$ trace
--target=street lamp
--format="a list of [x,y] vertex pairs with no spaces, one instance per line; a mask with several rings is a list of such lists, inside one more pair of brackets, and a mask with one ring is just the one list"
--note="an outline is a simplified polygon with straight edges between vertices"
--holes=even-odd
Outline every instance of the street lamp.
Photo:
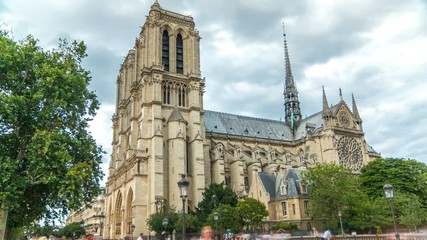
[[394,225],[395,231],[396,240],[400,240],[400,236],[397,230],[396,219],[395,219],[393,203],[392,201],[393,199],[393,186],[390,184],[385,184],[383,188],[385,192],[386,198],[389,202],[390,204],[393,221]]
[[214,212],[213,217],[214,217],[215,225],[215,233],[218,227],[217,223],[218,221],[218,214],[219,216],[218,212]]
[[338,212],[338,214],[340,222],[341,232],[343,236],[344,234],[343,226],[342,222],[342,220],[341,216],[342,218],[342,213],[340,209]]
[[168,223],[168,218],[163,218],[162,223],[163,228],[164,226],[164,232],[163,232],[165,236],[167,234],[166,230]]
[[131,239],[133,240],[133,234],[135,229],[135,225],[133,223],[131,226],[131,232],[132,238]]
[[214,193],[212,196],[212,199],[214,206],[215,209],[217,206],[217,197]]
[[188,195],[188,190],[190,182],[184,177],[186,177],[184,173],[183,175],[182,173],[181,178],[177,183],[180,191],[180,196],[182,199],[182,211],[183,217],[182,236],[182,240],[186,239],[185,238],[186,223],[185,222],[185,201]]

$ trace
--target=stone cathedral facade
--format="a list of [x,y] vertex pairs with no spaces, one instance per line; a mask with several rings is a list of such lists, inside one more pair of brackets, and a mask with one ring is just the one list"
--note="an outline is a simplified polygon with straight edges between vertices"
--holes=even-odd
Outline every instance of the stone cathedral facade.
[[293,78],[286,40],[284,41],[286,74],[284,94],[285,100],[285,121],[279,121],[242,116],[206,110],[203,106],[203,97],[205,82],[200,70],[200,37],[192,17],[163,9],[156,0],[151,8],[134,46],[127,55],[120,69],[117,79],[116,108],[112,118],[113,126],[112,152],[109,167],[109,176],[106,184],[104,238],[113,238],[131,236],[131,224],[136,225],[135,234],[148,233],[146,219],[163,205],[171,205],[180,210],[182,205],[177,184],[182,173],[190,180],[188,210],[193,210],[201,200],[204,189],[211,183],[224,183],[232,187],[239,196],[255,198],[263,202],[271,213],[266,222],[294,221],[303,229],[310,229],[310,218],[306,213],[309,199],[306,185],[301,179],[301,173],[314,165],[331,162],[343,165],[357,172],[368,161],[379,156],[365,141],[362,123],[354,98],[350,108],[344,100],[330,106],[323,89],[323,109],[306,118],[302,118],[296,85]]

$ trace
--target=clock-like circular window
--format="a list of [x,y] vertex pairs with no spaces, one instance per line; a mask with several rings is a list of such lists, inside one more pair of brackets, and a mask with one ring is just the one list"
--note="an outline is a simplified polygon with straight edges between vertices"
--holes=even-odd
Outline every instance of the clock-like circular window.
[[363,157],[361,148],[358,142],[353,138],[348,136],[344,136],[339,139],[338,144],[338,149],[339,163],[344,166],[352,170],[360,170],[363,164]]

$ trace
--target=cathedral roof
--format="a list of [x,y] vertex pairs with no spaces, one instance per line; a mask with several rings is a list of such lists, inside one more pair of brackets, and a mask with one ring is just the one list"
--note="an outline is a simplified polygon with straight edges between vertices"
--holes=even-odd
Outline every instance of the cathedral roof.
[[258,174],[261,181],[265,189],[269,194],[271,199],[274,199],[276,196],[275,191],[276,193],[275,184],[276,178],[274,174],[266,172],[259,172]]
[[216,133],[260,138],[278,140],[285,140],[292,141],[292,134],[290,128],[282,121],[273,120],[250,117],[212,111],[206,110],[204,115],[206,132],[211,132]]
[[170,116],[168,120],[168,122],[177,121],[185,122],[186,124],[186,122],[180,112],[178,108],[175,106],[173,111]]

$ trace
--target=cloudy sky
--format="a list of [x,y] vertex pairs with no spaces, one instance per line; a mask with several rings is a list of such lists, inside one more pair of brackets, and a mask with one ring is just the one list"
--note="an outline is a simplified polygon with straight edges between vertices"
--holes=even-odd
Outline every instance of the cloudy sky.
[[[283,99],[284,63],[282,23],[285,23],[293,74],[298,88],[303,116],[310,115],[322,109],[322,84],[325,88],[330,105],[339,102],[339,87],[343,92],[344,100],[351,104],[351,93],[355,96],[363,122],[367,142],[385,157],[414,158],[427,164],[427,81],[427,2],[412,0],[405,1],[393,0],[362,1],[358,0],[335,1],[317,0],[296,1],[283,0],[159,0],[160,5],[166,9],[193,16],[201,37],[201,69],[207,83],[204,99],[205,109],[279,120],[284,116]],[[83,65],[93,73],[91,88],[96,91],[102,105],[91,127],[92,134],[108,153],[104,159],[106,169],[112,136],[111,123],[115,98],[115,82],[119,67],[128,50],[132,48],[135,40],[154,0],[0,0],[0,24],[2,28],[12,30],[15,38],[19,39],[31,34],[40,40],[40,44],[47,49],[57,46],[59,38],[83,41],[88,45],[88,55]]]

